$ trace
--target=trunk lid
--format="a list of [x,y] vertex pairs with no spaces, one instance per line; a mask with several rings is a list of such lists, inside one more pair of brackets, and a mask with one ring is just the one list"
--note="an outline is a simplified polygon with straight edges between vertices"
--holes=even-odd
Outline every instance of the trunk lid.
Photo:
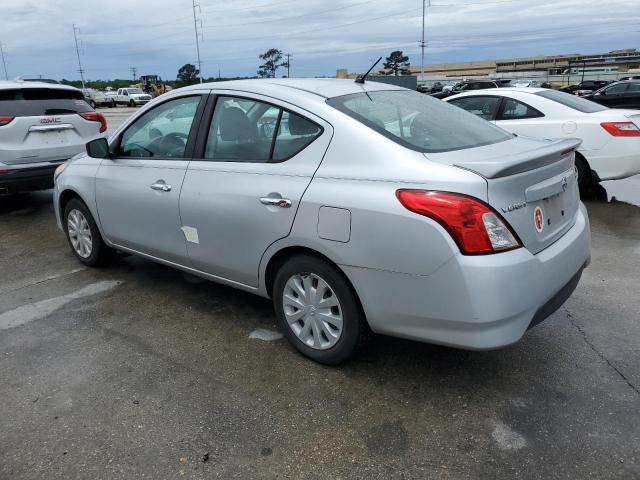
[[487,202],[504,217],[527,249],[535,254],[543,250],[560,238],[574,225],[580,204],[576,171],[574,166],[575,152],[581,142],[575,139],[541,141],[520,138],[500,143],[461,151],[439,154],[429,154],[429,159],[445,163],[471,171],[483,177],[487,183]]

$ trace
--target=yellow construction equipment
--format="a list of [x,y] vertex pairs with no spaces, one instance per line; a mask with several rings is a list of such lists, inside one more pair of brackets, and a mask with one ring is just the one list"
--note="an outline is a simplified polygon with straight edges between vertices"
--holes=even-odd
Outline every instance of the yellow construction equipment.
[[158,75],[143,75],[139,77],[140,82],[136,86],[145,92],[155,97],[156,97],[165,93],[170,89],[162,80]]

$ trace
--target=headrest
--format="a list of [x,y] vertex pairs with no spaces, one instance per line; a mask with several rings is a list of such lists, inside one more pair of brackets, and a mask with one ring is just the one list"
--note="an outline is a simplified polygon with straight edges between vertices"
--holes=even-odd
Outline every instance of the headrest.
[[220,135],[223,141],[244,141],[256,139],[257,128],[255,124],[253,125],[243,110],[237,107],[228,107],[222,111],[220,122]]
[[315,124],[308,120],[296,114],[290,113],[289,116],[289,130],[292,135],[309,135],[316,134],[319,129]]

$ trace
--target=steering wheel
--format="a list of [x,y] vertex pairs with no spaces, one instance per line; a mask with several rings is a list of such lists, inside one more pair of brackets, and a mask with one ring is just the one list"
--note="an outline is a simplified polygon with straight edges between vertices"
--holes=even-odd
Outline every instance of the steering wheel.
[[164,136],[153,141],[152,143],[154,146],[153,150],[157,151],[156,156],[160,156],[179,157],[183,155],[186,143],[187,143],[188,135],[180,132],[171,132]]

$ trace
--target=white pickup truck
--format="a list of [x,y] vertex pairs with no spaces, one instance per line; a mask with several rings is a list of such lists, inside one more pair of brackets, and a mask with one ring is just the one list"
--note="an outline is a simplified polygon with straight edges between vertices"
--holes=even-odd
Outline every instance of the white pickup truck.
[[113,96],[116,104],[128,105],[132,107],[145,104],[149,102],[152,98],[151,95],[145,93],[138,88],[121,88],[117,90],[117,94]]

